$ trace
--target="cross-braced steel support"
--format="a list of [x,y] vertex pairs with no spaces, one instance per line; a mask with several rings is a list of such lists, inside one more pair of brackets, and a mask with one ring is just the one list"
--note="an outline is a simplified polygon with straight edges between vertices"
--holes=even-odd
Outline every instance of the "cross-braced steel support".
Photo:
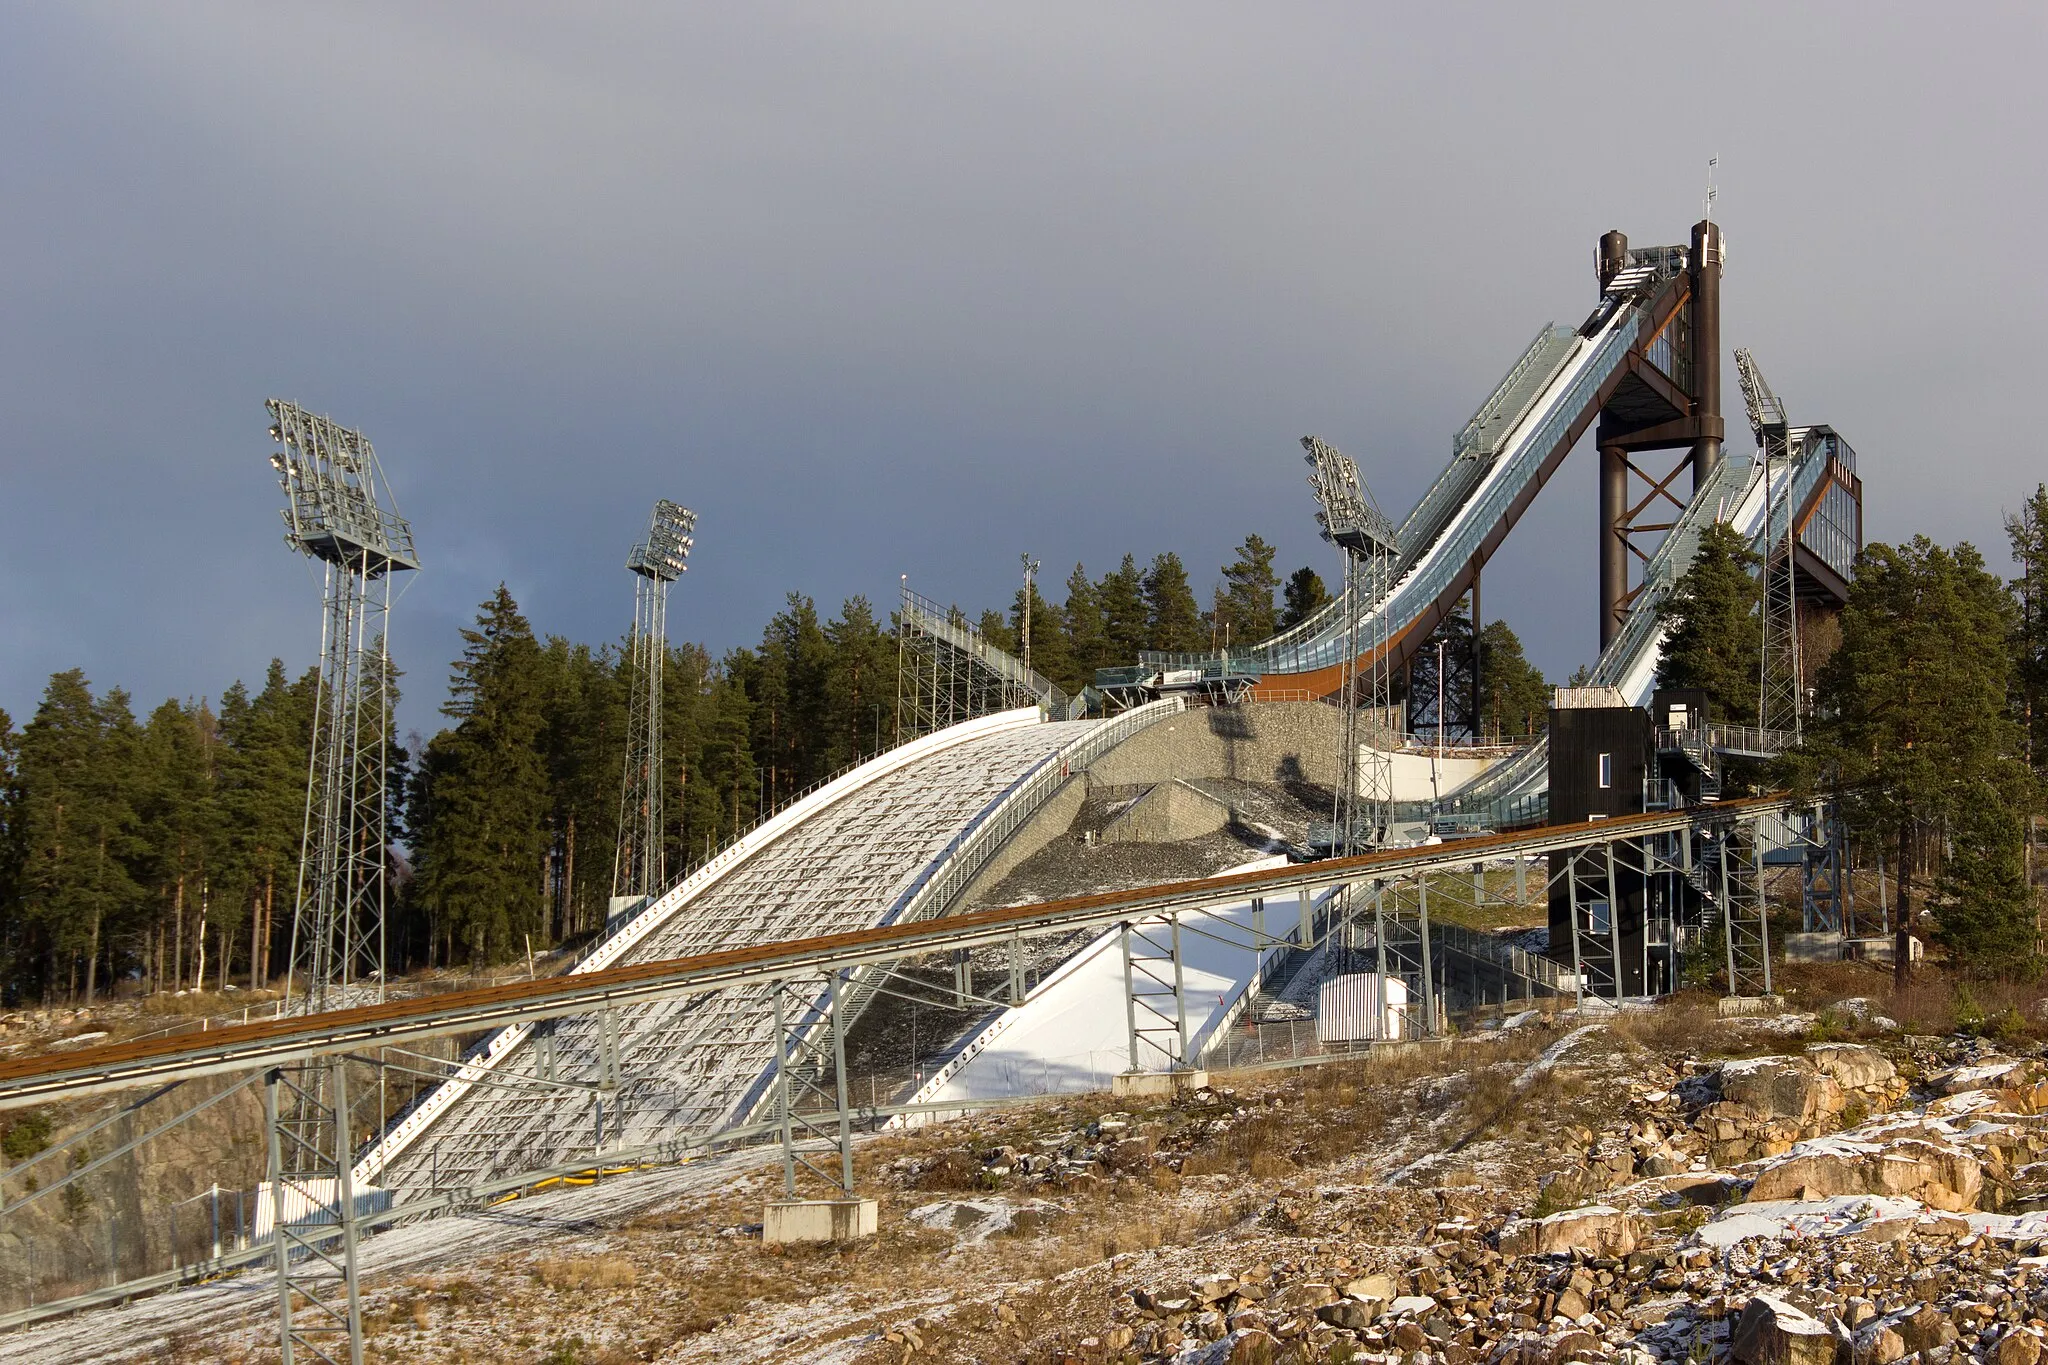
[[[836,1197],[853,1198],[852,1126],[844,1057],[844,1012],[840,1007],[844,984],[838,971],[819,979],[814,977],[775,982],[772,993],[776,1045],[775,1092],[786,1196],[795,1199],[800,1172],[839,1192]],[[836,1150],[836,1170],[828,1158]]]
[[1731,825],[1723,832],[1715,847],[1725,942],[1728,996],[1735,997],[1767,997],[1773,994],[1769,942],[1768,910],[1763,887],[1762,843],[1754,826]]
[[357,1261],[356,1195],[351,1178],[352,1163],[345,1056],[337,1055],[303,1068],[270,1070],[265,1079],[268,1161],[282,1365],[311,1361],[363,1365],[363,1337]]
[[1184,1070],[1191,1066],[1180,922],[1175,914],[1156,920],[1123,923],[1120,927],[1126,990],[1129,1071]]
[[1830,805],[1810,807],[1800,817],[1800,835],[1802,899],[1802,927],[1805,932],[1843,934],[1851,928],[1848,902],[1844,831],[1837,807]]

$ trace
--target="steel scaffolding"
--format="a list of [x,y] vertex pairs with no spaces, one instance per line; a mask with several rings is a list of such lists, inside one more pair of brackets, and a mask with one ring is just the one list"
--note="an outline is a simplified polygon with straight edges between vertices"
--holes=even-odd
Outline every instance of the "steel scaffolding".
[[905,579],[897,622],[899,651],[896,729],[899,743],[981,716],[1031,705],[1042,705],[1054,719],[1076,719],[1081,713],[1075,699],[1013,655],[984,639],[957,608],[945,608],[909,589]]
[[1767,383],[1750,350],[1735,351],[1739,379],[1765,485],[1765,505],[1761,586],[1758,726],[1788,732],[1796,745],[1802,722],[1803,685],[1794,548],[1797,540],[1795,483],[1799,461],[1785,406]]

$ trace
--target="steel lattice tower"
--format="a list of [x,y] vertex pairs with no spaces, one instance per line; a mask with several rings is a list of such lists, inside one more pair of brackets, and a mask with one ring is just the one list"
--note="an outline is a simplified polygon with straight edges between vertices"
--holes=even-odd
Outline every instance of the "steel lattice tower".
[[[410,526],[397,512],[373,448],[362,435],[282,400],[267,400],[275,451],[270,458],[286,496],[287,544],[323,565],[322,650],[309,751],[308,782],[284,1009],[305,1014],[345,1006],[358,981],[372,982],[378,999],[383,995],[393,673],[387,649],[393,574],[419,568]],[[362,1360],[362,1332],[355,1252],[355,1195],[349,1178],[356,1116],[348,1098],[345,1058],[272,1071],[266,1089],[269,1188],[276,1232],[281,1359]]]
[[287,544],[324,565],[322,642],[286,997],[293,1012],[311,1012],[338,1006],[355,982],[373,980],[381,997],[384,950],[393,676],[387,647],[393,574],[418,568],[411,528],[397,512],[373,448],[365,437],[285,401],[272,399],[270,437],[280,448],[270,456],[286,495]]
[[[1316,514],[1323,538],[1338,546],[1345,558],[1344,590],[1345,635],[1340,696],[1344,735],[1337,790],[1333,804],[1333,854],[1344,856],[1382,843],[1391,827],[1393,808],[1391,737],[1386,733],[1392,688],[1387,613],[1379,609],[1392,586],[1398,535],[1392,522],[1382,514],[1360,480],[1354,461],[1314,436],[1301,439],[1313,472],[1308,479],[1323,509]],[[1360,709],[1370,715],[1370,733],[1360,733]]]
[[636,576],[633,624],[627,642],[628,722],[611,901],[612,914],[658,894],[667,881],[663,842],[662,721],[663,671],[666,655],[665,619],[668,585],[685,572],[696,520],[696,513],[664,498],[655,504],[646,536],[632,547],[625,565]]
[[1793,500],[1796,459],[1785,407],[1766,382],[1750,351],[1739,348],[1735,354],[1740,382],[1766,485],[1765,547],[1760,591],[1759,727],[1801,733],[1803,691],[1795,563],[1796,511]]

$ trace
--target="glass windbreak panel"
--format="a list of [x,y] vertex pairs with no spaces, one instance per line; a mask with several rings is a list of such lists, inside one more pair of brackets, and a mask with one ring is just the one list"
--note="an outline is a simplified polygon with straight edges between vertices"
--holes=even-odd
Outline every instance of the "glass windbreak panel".
[[1849,576],[1860,547],[1857,531],[1859,521],[1857,500],[1846,484],[1846,471],[1830,470],[1828,483],[1819,503],[1799,535],[1801,544],[1839,574]]
[[1645,351],[1645,358],[1680,387],[1689,391],[1691,386],[1691,304],[1688,299],[1667,322]]

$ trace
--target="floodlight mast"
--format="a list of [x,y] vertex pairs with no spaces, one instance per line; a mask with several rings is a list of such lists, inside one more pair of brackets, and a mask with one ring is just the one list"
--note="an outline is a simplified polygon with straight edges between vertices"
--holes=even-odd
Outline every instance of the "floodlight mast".
[[[1309,435],[1300,441],[1313,472],[1308,479],[1321,507],[1316,517],[1323,537],[1344,553],[1344,643],[1340,697],[1344,738],[1333,810],[1333,855],[1344,856],[1381,844],[1389,833],[1393,815],[1392,740],[1386,722],[1392,703],[1387,613],[1381,608],[1392,587],[1399,552],[1396,526],[1380,511],[1361,481],[1354,462],[1320,439]],[[1364,745],[1359,720],[1361,708],[1371,714],[1371,743]]]
[[627,641],[628,721],[610,914],[617,914],[659,893],[667,881],[663,842],[662,721],[663,671],[666,655],[665,619],[668,585],[686,571],[697,514],[664,498],[655,504],[646,536],[630,550],[625,566],[636,575],[634,621]]
[[[309,751],[307,794],[283,1010],[305,1014],[361,1002],[365,982],[378,1000],[384,995],[392,705],[395,694],[387,638],[394,575],[419,568],[410,525],[398,513],[373,448],[363,435],[283,400],[271,399],[269,435],[279,448],[269,457],[284,490],[288,545],[323,565],[322,646]],[[345,1347],[350,1365],[362,1365],[363,1345],[351,1170],[358,1117],[349,1099],[346,1058],[271,1069],[265,1087],[269,1195],[278,1249],[276,1259],[281,1361],[338,1359],[331,1351]],[[342,1247],[313,1253],[300,1209],[326,1207],[340,1228]],[[386,1114],[381,1083],[374,1093],[375,1124]]]
[[392,576],[419,567],[410,525],[397,511],[373,448],[363,435],[283,400],[271,399],[269,437],[280,447],[269,458],[285,493],[286,543],[324,566],[322,640],[299,871],[286,982],[287,1010],[306,1013],[337,1007],[358,982],[372,981],[380,999],[383,986],[393,676],[387,649]]

